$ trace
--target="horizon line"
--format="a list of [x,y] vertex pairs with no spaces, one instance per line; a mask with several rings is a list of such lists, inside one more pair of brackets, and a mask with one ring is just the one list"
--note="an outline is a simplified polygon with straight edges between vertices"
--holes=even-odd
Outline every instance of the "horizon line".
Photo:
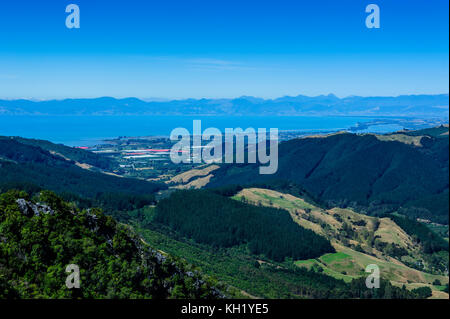
[[168,98],[162,97],[148,97],[126,96],[122,97],[103,95],[105,96],[87,97],[75,97],[53,98],[45,98],[23,97],[12,98],[0,97],[0,100],[7,101],[15,101],[24,100],[32,102],[62,101],[71,100],[91,100],[109,98],[118,100],[133,99],[137,99],[146,102],[167,102],[189,100],[232,100],[244,98],[253,98],[265,100],[275,100],[283,98],[296,97],[306,97],[310,98],[325,97],[335,97],[341,100],[344,99],[356,97],[367,98],[377,98],[384,97],[395,98],[409,96],[430,96],[449,95],[449,91],[445,93],[436,93],[432,94],[418,93],[391,95],[355,95],[355,94],[343,96],[339,96],[333,93],[314,95],[306,95],[302,94],[294,95],[285,95],[271,98],[267,98],[251,95],[245,95],[230,97],[197,97],[199,98],[191,97]]

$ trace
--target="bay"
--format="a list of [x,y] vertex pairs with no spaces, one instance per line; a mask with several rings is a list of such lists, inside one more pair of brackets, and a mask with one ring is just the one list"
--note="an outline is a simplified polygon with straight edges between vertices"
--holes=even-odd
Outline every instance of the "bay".
[[222,131],[226,128],[235,128],[240,127],[244,129],[251,127],[255,129],[260,128],[278,128],[279,131],[322,132],[347,129],[359,122],[366,122],[374,119],[367,117],[339,117],[283,116],[272,117],[264,116],[141,116],[32,116],[25,115],[21,116],[4,115],[0,117],[0,136],[17,136],[48,140],[55,143],[60,143],[71,146],[87,146],[96,144],[105,139],[123,136],[169,136],[171,131],[178,127],[183,127],[192,132],[193,120],[202,120],[202,130],[209,127],[215,127]]

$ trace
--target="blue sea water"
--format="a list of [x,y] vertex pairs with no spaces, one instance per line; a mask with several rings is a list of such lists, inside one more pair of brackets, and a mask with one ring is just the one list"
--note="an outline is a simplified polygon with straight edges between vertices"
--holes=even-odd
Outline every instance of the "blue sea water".
[[1,115],[0,120],[0,136],[17,136],[48,140],[55,143],[60,143],[71,146],[86,146],[93,145],[104,139],[122,136],[169,136],[173,128],[182,127],[192,132],[193,120],[202,120],[202,130],[209,127],[216,127],[222,131],[226,128],[235,128],[240,127],[244,129],[249,127],[256,128],[277,128],[281,131],[290,131],[319,132],[346,129],[360,122],[366,122],[374,119],[365,117],[320,117],[286,116],[270,117],[262,116],[258,117],[240,116],[17,116]]

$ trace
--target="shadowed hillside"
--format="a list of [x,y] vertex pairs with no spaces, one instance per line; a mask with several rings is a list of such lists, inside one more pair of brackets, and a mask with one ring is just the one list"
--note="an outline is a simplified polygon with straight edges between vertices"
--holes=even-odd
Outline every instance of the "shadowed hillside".
[[[51,190],[61,195],[68,200],[73,200],[85,207],[93,204],[107,208],[122,210],[140,207],[154,202],[154,193],[161,189],[166,189],[165,185],[134,179],[113,176],[79,167],[75,159],[84,159],[93,164],[97,161],[101,164],[109,163],[99,159],[98,155],[82,150],[75,150],[68,147],[55,145],[51,143],[42,141],[2,138],[0,142],[0,191],[5,191],[11,189],[24,189],[31,193],[37,192],[43,189]],[[46,149],[56,149],[66,155],[52,153]],[[44,145],[45,149],[34,145]],[[73,156],[75,160],[66,157]]]
[[[317,201],[333,206],[350,206],[372,215],[399,210],[405,215],[429,219],[443,223],[448,223],[449,175],[449,136],[441,133],[437,136],[431,136],[427,130],[421,139],[421,146],[410,145],[403,142],[392,140],[382,141],[374,135],[336,134],[323,137],[305,138],[290,140],[279,145],[279,165],[277,173],[273,175],[259,175],[257,165],[224,165],[216,171],[208,187],[214,187],[226,185],[266,185],[271,188],[283,190],[302,189]],[[414,135],[421,134],[418,130]]]

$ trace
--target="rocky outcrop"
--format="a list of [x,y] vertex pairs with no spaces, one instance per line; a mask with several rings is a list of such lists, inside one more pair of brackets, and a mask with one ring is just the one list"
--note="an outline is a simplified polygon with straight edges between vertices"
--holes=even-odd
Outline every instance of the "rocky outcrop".
[[18,206],[20,211],[25,215],[29,217],[35,216],[39,216],[42,214],[49,214],[53,215],[54,211],[47,205],[38,203],[33,203],[24,199],[17,199],[16,202]]

